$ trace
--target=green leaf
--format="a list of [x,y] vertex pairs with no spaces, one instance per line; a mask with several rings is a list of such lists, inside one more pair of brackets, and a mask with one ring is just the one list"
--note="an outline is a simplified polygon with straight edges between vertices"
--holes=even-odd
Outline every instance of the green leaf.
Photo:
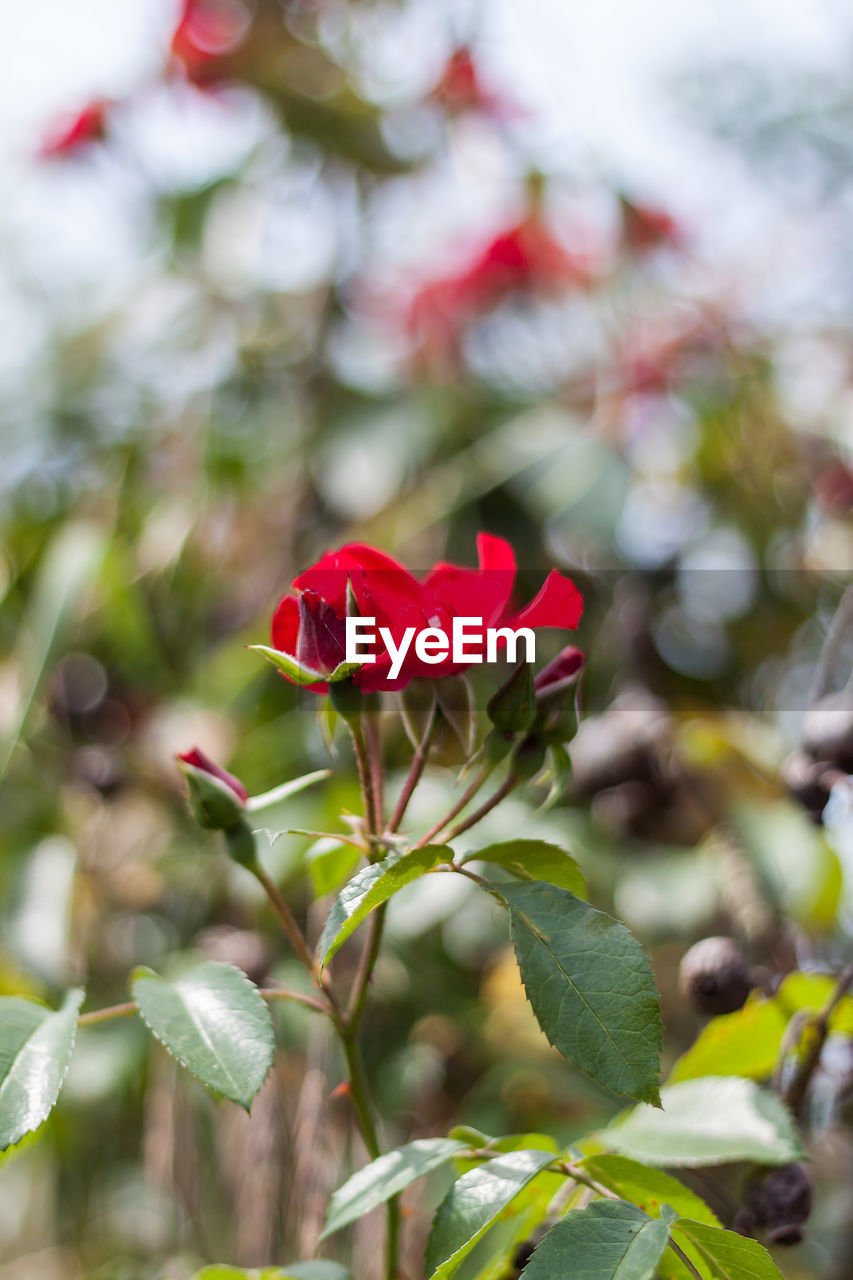
[[437,1210],[426,1246],[425,1274],[433,1280],[442,1280],[451,1274],[524,1187],[554,1158],[552,1153],[538,1150],[522,1150],[491,1160],[468,1172],[458,1179]]
[[520,879],[528,881],[544,881],[582,897],[586,895],[585,878],[576,861],[571,855],[558,846],[542,840],[520,839],[491,844],[480,850],[467,854],[462,860],[462,864],[474,861],[484,861],[505,867]]
[[54,1012],[31,1001],[16,997],[0,998],[0,1151],[12,1146],[43,1123],[55,1104],[68,1069],[75,1041],[78,1011],[84,996],[81,988],[67,992],[60,1010]]
[[451,852],[447,845],[427,845],[401,854],[393,853],[381,861],[361,869],[340,892],[326,920],[318,949],[321,965],[325,966],[371,911],[386,901],[403,887],[417,879],[440,861],[449,859]]
[[580,1166],[593,1180],[636,1206],[652,1217],[660,1217],[663,1206],[668,1205],[680,1216],[688,1217],[712,1226],[720,1226],[717,1218],[700,1197],[669,1174],[617,1154],[600,1154],[582,1159]]
[[315,896],[322,897],[338,890],[345,881],[352,875],[362,858],[362,852],[348,843],[342,843],[339,839],[330,836],[317,839],[304,854],[305,861]]
[[727,1230],[686,1219],[680,1219],[673,1228],[673,1237],[710,1280],[785,1280],[776,1266],[767,1250],[756,1241]]
[[664,1208],[662,1217],[652,1218],[632,1204],[616,1200],[599,1200],[582,1209],[571,1211],[556,1223],[539,1244],[523,1273],[526,1280],[602,1280],[652,1280],[669,1239],[670,1227],[675,1219],[674,1211]]
[[274,1053],[274,1034],[269,1010],[257,990],[242,971],[227,963],[210,961],[199,965],[171,983],[146,968],[136,969],[132,981],[132,992],[146,1025],[178,1061],[208,1087],[242,1105],[247,1111],[270,1070]]
[[[825,1006],[833,995],[837,985],[837,978],[828,974],[813,972],[792,972],[783,979],[775,998],[789,1016],[800,1010],[818,1012]],[[830,1030],[835,1033],[853,1036],[853,998],[846,996],[839,1002],[830,1019]]]
[[541,882],[488,886],[510,909],[512,938],[527,996],[539,1023],[552,1045],[601,1086],[655,1104],[659,1099],[657,1079],[661,1034],[658,1000],[650,965],[644,951],[625,927],[567,891]]
[[468,1143],[446,1138],[416,1140],[385,1154],[355,1173],[331,1198],[322,1239],[363,1216],[401,1191],[413,1181],[427,1174],[468,1148]]
[[707,1076],[737,1076],[761,1080],[772,1074],[788,1020],[781,1011],[776,1001],[758,998],[750,1001],[740,1010],[713,1018],[703,1029],[691,1048],[676,1061],[669,1078],[669,1083]]
[[614,1149],[650,1164],[696,1166],[746,1160],[769,1164],[782,1164],[802,1158],[803,1153],[791,1115],[777,1096],[751,1081],[735,1077],[707,1077],[666,1086],[661,1093],[662,1113],[644,1105],[632,1109],[595,1136],[595,1141],[607,1149]]
[[246,804],[246,809],[250,812],[258,812],[271,807],[311,786],[332,776],[332,770],[325,769],[312,772],[281,784],[264,793],[249,798]]

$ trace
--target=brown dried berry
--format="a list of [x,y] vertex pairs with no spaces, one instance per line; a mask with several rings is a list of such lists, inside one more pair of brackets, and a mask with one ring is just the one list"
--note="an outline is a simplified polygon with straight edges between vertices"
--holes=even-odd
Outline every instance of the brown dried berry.
[[825,761],[815,761],[805,751],[799,750],[789,755],[782,767],[782,779],[790,795],[801,803],[807,811],[816,818],[820,817],[829,798],[830,784],[827,775],[833,771],[833,766]]
[[779,1245],[794,1245],[803,1238],[802,1225],[809,1216],[812,1206],[812,1187],[810,1179],[802,1165],[793,1163],[770,1169],[762,1167],[755,1170],[745,1183],[743,1197],[744,1209],[752,1220],[752,1235],[756,1228],[768,1241]]
[[743,1007],[753,985],[751,968],[734,940],[723,936],[712,936],[695,943],[683,957],[679,970],[679,986],[684,997],[700,1012],[711,1015],[730,1013]]
[[802,746],[813,759],[830,761],[847,773],[853,772],[853,704],[848,693],[832,693],[821,698],[808,710],[803,721]]

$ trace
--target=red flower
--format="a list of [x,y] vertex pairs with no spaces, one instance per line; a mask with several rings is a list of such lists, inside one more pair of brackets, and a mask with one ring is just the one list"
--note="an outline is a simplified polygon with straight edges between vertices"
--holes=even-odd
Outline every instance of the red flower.
[[[360,617],[376,618],[376,629],[387,627],[394,648],[399,647],[408,628],[438,628],[451,636],[454,617],[476,618],[482,627],[575,628],[581,616],[582,600],[574,584],[553,569],[535,598],[524,609],[514,612],[508,608],[517,569],[512,547],[502,539],[483,533],[478,536],[479,568],[472,569],[439,562],[421,581],[395,560],[364,544],[352,543],[326,555],[293,581],[297,594],[283,597],[273,618],[272,635],[273,648],[300,666],[329,677],[344,659],[344,640],[348,590]],[[364,690],[401,689],[414,677],[440,678],[466,668],[470,663],[453,663],[451,653],[435,664],[420,660],[411,642],[397,676],[389,676],[393,658],[386,648],[375,648],[377,661],[363,665],[353,679]],[[315,690],[327,691],[328,683],[322,679],[307,686]],[[478,642],[469,645],[476,652]]]
[[42,145],[38,154],[43,158],[48,158],[71,154],[105,138],[108,111],[112,104],[106,100],[100,100],[89,104],[75,116],[60,123]]
[[221,60],[239,44],[248,29],[251,17],[245,7],[236,0],[184,0],[182,15],[172,37],[171,53],[182,66],[188,79],[198,86],[211,85],[228,77]]
[[583,652],[574,646],[566,647],[534,677],[534,688],[539,699],[549,698],[569,686],[583,667],[585,659]]
[[624,241],[628,248],[640,254],[664,245],[678,247],[682,245],[684,238],[682,227],[667,211],[651,206],[637,204],[622,196],[620,200],[622,216],[622,226]]
[[188,765],[209,775],[234,792],[244,805],[248,799],[248,793],[240,780],[219,766],[200,749],[196,747],[184,753],[179,753],[178,759]]
[[586,252],[570,253],[558,242],[538,215],[532,214],[520,223],[494,236],[472,258],[468,266],[461,271],[428,282],[419,289],[409,304],[406,322],[411,333],[438,354],[452,355],[462,328],[478,316],[492,309],[511,294],[552,294],[573,287],[588,287],[592,276],[592,262]]
[[504,105],[499,98],[484,86],[470,48],[463,46],[454,51],[447,60],[439,80],[430,95],[432,99],[442,104],[451,115],[471,110],[497,116],[506,114]]

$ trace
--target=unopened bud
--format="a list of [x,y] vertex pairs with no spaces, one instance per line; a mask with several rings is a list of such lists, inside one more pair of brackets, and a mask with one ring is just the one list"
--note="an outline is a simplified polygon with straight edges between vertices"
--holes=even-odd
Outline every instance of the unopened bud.
[[194,748],[188,752],[178,755],[178,761],[188,783],[190,804],[197,820],[202,827],[219,830],[227,830],[240,820],[248,798],[245,787],[237,778],[220,767],[198,748]]

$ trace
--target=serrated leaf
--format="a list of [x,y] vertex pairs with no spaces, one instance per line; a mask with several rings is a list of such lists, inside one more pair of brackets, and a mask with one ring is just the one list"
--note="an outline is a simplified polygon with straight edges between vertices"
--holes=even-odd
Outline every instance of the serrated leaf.
[[242,1105],[247,1111],[270,1070],[274,1054],[274,1035],[269,1009],[255,987],[241,970],[225,962],[205,962],[171,982],[146,968],[135,970],[131,989],[145,1023],[168,1051],[206,1086]]
[[663,1206],[668,1205],[680,1216],[691,1218],[711,1226],[719,1226],[718,1220],[701,1198],[670,1174],[617,1154],[600,1154],[587,1157],[580,1161],[580,1166],[593,1180],[636,1206],[652,1217],[660,1217]]
[[447,1138],[417,1140],[385,1154],[355,1173],[331,1198],[322,1239],[334,1233],[396,1195],[412,1182],[439,1167],[456,1155],[467,1149],[467,1143]]
[[802,1158],[803,1153],[790,1112],[776,1095],[749,1080],[733,1077],[707,1077],[666,1086],[661,1092],[662,1113],[644,1105],[634,1108],[595,1136],[595,1140],[607,1149],[613,1149],[650,1164],[698,1166],[745,1160],[771,1164],[782,1164]]
[[783,1276],[764,1247],[756,1241],[727,1230],[686,1219],[680,1219],[673,1227],[673,1237],[710,1280],[784,1280]]
[[491,844],[480,850],[467,854],[462,860],[463,864],[473,861],[484,861],[505,867],[520,879],[528,881],[543,881],[567,890],[580,897],[586,897],[586,885],[584,875],[572,855],[556,845],[542,840],[520,839]]
[[652,1280],[669,1239],[670,1228],[676,1217],[672,1210],[664,1208],[662,1217],[652,1218],[633,1205],[619,1200],[599,1200],[584,1208],[569,1212],[553,1226],[537,1247],[522,1274],[526,1280],[598,1280]]
[[54,1012],[31,1001],[16,997],[0,998],[0,1151],[12,1146],[43,1123],[55,1104],[67,1072],[74,1046],[78,1012],[84,996],[81,988],[67,992],[60,1010]]
[[659,1098],[657,1081],[661,1035],[661,1027],[657,993],[649,962],[640,945],[623,925],[564,889],[536,882],[528,884],[488,886],[509,905],[512,937],[526,993],[541,1028],[552,1045],[601,1086],[655,1104]]
[[551,1153],[538,1150],[523,1150],[499,1157],[471,1170],[458,1179],[437,1210],[426,1246],[425,1263],[426,1275],[433,1280],[442,1280],[451,1274],[524,1187],[554,1158]]
[[440,861],[448,859],[451,855],[447,845],[427,845],[401,854],[393,853],[381,861],[361,869],[341,891],[326,920],[318,948],[321,965],[325,966],[371,911],[385,902],[398,891],[424,874]]
[[262,794],[250,797],[246,803],[246,810],[253,813],[261,811],[273,806],[311,786],[332,776],[332,770],[324,769],[306,774],[281,784]]
[[754,999],[739,1010],[713,1018],[702,1030],[691,1048],[676,1061],[669,1078],[669,1084],[700,1077],[729,1075],[761,1080],[771,1076],[779,1052],[787,1021],[775,1000]]

